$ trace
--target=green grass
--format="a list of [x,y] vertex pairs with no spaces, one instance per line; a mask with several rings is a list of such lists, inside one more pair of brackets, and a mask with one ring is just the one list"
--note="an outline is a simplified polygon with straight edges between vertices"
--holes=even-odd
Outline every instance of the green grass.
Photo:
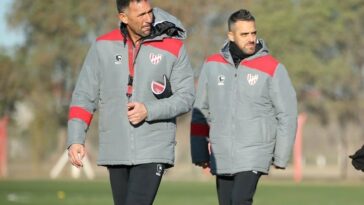
[[[0,205],[7,205],[27,204],[38,205],[112,205],[111,191],[108,182],[104,181],[95,181],[91,182],[85,181],[0,181]],[[263,182],[258,187],[254,205],[363,205],[363,201],[364,185],[354,184],[318,183],[306,183],[298,185],[290,182]],[[214,182],[178,182],[164,181],[161,186],[154,205],[217,205]]]
[[280,185],[277,184],[269,185],[261,185],[258,189],[255,199],[255,205],[360,205],[364,204],[363,199],[364,185],[360,185],[338,184],[331,183],[317,184],[319,183],[310,184],[306,183],[299,185],[291,183]]

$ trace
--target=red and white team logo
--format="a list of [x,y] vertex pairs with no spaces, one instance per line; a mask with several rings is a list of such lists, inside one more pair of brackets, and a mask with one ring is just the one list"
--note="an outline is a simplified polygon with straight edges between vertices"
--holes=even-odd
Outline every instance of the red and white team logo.
[[149,55],[151,63],[155,65],[158,64],[159,64],[159,63],[162,59],[162,55],[160,54],[149,53],[151,54]]
[[256,84],[259,78],[258,74],[252,75],[254,74],[248,74],[247,76],[247,80],[250,86],[251,85],[252,86]]

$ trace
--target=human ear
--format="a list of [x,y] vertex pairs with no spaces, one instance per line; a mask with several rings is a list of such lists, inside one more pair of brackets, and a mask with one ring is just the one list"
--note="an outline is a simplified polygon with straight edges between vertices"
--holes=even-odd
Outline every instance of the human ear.
[[120,15],[118,15],[121,22],[125,24],[128,24],[128,18],[126,14],[127,13],[122,12],[120,13],[118,14]]
[[233,42],[235,41],[234,37],[233,32],[229,31],[227,34],[228,39]]

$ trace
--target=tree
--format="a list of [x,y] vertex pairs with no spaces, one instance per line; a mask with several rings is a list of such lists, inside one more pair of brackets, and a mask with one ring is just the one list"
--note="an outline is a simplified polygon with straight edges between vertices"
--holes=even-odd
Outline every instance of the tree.
[[[109,25],[117,23],[110,20],[117,15],[109,10],[114,5],[112,1],[105,2],[101,0],[93,2],[68,0],[62,1],[53,0],[51,1],[44,1],[40,0],[28,1],[16,0],[13,4],[12,10],[8,18],[10,25],[16,28],[22,28],[26,37],[25,42],[16,53],[16,61],[21,62],[22,74],[17,76],[26,76],[25,98],[28,100],[34,109],[35,119],[30,127],[29,133],[33,150],[32,157],[36,167],[38,167],[40,160],[45,159],[48,153],[56,147],[57,137],[59,128],[64,129],[67,121],[68,107],[71,93],[83,59],[92,39],[107,28],[113,27]],[[6,93],[12,93],[10,89]]]
[[[301,111],[306,111],[320,118],[324,126],[329,123],[334,124],[339,128],[335,135],[340,148],[338,153],[342,168],[342,176],[346,177],[346,170],[349,140],[348,125],[355,123],[360,127],[363,122],[363,92],[364,68],[363,57],[364,41],[361,37],[364,33],[364,25],[362,21],[364,14],[364,2],[359,0],[338,1],[340,0],[326,1],[297,0],[293,1],[286,0],[277,2],[264,1],[264,7],[256,7],[261,28],[273,53],[287,65],[298,93]],[[360,134],[364,136],[363,128]],[[269,15],[262,14],[267,12]]]
[[15,101],[21,97],[22,93],[22,88],[24,87],[24,83],[27,79],[21,79],[21,68],[18,67],[11,57],[0,51],[0,117],[7,115],[13,110]]

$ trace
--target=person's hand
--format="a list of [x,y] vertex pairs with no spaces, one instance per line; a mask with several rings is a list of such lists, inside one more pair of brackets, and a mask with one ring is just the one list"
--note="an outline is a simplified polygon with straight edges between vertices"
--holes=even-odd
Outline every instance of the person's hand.
[[85,149],[84,145],[80,144],[73,144],[69,147],[68,152],[69,160],[73,166],[74,166],[78,168],[84,167],[83,166],[82,160],[85,155]]
[[128,112],[128,118],[131,123],[131,124],[136,125],[138,124],[147,118],[148,112],[147,114],[147,110],[144,104],[143,103],[135,102],[131,102],[127,104]]
[[204,168],[202,169],[209,168],[210,168],[210,163],[208,162],[198,162],[200,163],[195,163],[195,165]]

